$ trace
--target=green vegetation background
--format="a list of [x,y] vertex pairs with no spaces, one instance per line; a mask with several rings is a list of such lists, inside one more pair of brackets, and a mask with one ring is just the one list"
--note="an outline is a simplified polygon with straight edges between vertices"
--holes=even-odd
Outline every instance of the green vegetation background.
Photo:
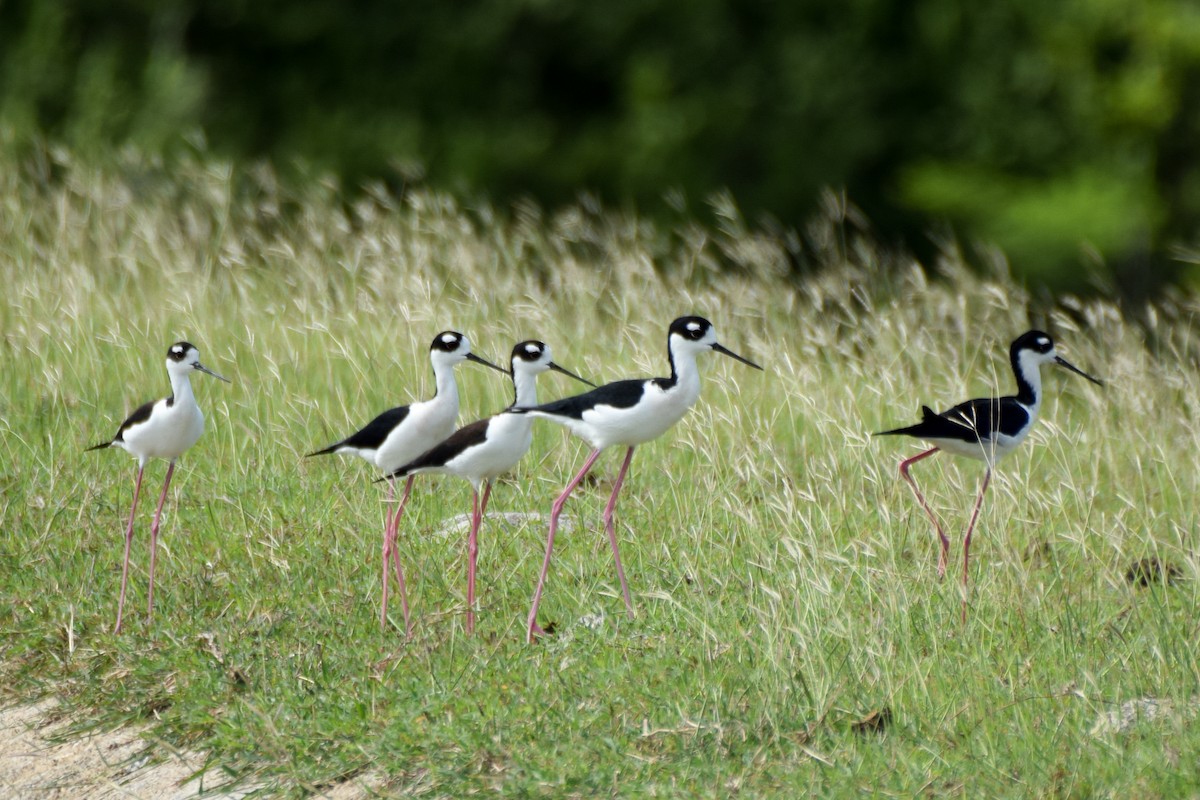
[[[553,209],[591,191],[607,204],[635,203],[643,212],[692,214],[713,192],[728,189],[748,215],[768,215],[790,229],[809,217],[824,186],[843,187],[887,237],[917,248],[934,222],[948,220],[967,241],[997,242],[1009,256],[1016,275],[1050,287],[1140,296],[1188,278],[1200,200],[1200,166],[1195,146],[1200,126],[1200,6],[1180,0],[1004,0],[984,4],[951,0],[810,0],[612,0],[600,4],[486,0],[469,4],[271,0],[3,0],[0,11],[0,148],[20,150],[47,140],[104,158],[117,144],[156,154],[201,147],[229,159],[270,157],[281,168],[334,172],[352,189],[375,177],[407,189],[422,184],[505,203],[529,195]],[[791,255],[798,269],[814,260],[801,249]]]
[[[1102,297],[1047,303],[1010,281],[999,261],[977,274],[951,248],[940,255],[941,281],[855,227],[852,209],[832,207],[800,232],[822,269],[792,281],[785,247],[726,204],[715,227],[691,223],[670,231],[641,217],[573,205],[549,214],[527,204],[511,220],[441,193],[376,191],[347,206],[330,184],[312,181],[301,195],[272,171],[183,158],[166,165],[131,151],[117,170],[91,168],[57,148],[49,161],[0,172],[0,704],[52,695],[79,729],[139,723],[151,759],[171,748],[206,753],[216,774],[275,797],[318,796],[354,776],[388,797],[815,797],[1180,798],[1200,792],[1200,592],[1198,588],[1200,331],[1195,294],[1164,298],[1135,326]],[[666,319],[685,311],[709,315],[726,345],[764,365],[763,373],[715,356],[704,359],[702,399],[668,434],[638,450],[617,511],[617,532],[638,615],[625,617],[601,518],[622,454],[607,452],[565,509],[541,616],[559,632],[528,647],[522,629],[545,547],[545,514],[588,450],[556,426],[537,424],[530,455],[496,488],[481,537],[479,629],[464,635],[466,481],[428,477],[415,487],[400,533],[415,623],[413,640],[378,625],[382,486],[358,459],[303,459],[381,409],[431,394],[428,339],[448,326],[468,332],[478,353],[497,361],[521,338],[542,337],[561,363],[598,382],[664,371]],[[998,467],[974,534],[968,623],[960,623],[961,537],[983,469],[969,459],[931,458],[913,473],[954,541],[948,580],[936,580],[937,538],[895,467],[921,445],[869,435],[960,399],[1009,389],[1008,340],[1033,325],[1054,332],[1067,358],[1107,381],[1102,389],[1056,368],[1045,370],[1046,402],[1030,439]],[[146,622],[149,523],[165,464],[150,465],[135,529],[125,634],[112,635],[135,462],[120,451],[86,452],[142,401],[166,393],[165,347],[187,338],[231,384],[196,376],[208,431],[179,462],[159,539],[154,621]],[[489,369],[460,368],[463,422],[503,409],[512,389]],[[1151,558],[1171,567],[1172,580],[1130,583],[1130,566]],[[575,390],[560,376],[545,376],[538,393],[547,400]]]

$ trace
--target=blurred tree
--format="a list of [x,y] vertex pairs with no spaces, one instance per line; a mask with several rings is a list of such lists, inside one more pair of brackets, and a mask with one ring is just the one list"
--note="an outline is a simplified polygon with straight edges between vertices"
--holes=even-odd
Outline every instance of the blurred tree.
[[1200,7],[1186,0],[1001,0],[984,4],[955,0],[615,0],[603,3],[502,0],[432,3],[354,0],[0,0],[0,123],[14,142],[49,137],[98,155],[117,142],[168,152],[196,130],[222,156],[269,156],[285,167],[297,157],[336,171],[352,183],[369,176],[423,182],[503,200],[527,194],[554,205],[587,189],[608,200],[658,208],[665,194],[702,199],[727,186],[744,209],[796,224],[815,208],[823,185],[842,186],[884,231],[916,241],[934,217],[951,221],[964,236],[1000,243],[1019,274],[1062,290],[1096,279],[1139,292],[1181,277],[1169,248],[1195,239],[1200,202],[1200,168],[1195,147],[1200,117]]

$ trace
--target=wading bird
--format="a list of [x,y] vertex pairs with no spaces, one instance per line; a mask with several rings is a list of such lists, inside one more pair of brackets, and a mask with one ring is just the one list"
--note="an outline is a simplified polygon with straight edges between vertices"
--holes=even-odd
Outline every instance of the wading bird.
[[[381,480],[394,480],[424,473],[456,475],[472,483],[472,514],[468,545],[468,570],[466,632],[473,633],[478,533],[489,501],[493,480],[513,468],[527,452],[532,442],[532,417],[506,411],[464,426],[433,448]],[[511,354],[511,371],[514,387],[514,405],[532,406],[537,404],[536,383],[538,375],[549,370],[557,371],[591,386],[596,386],[552,361],[549,347],[536,339],[517,343]]]
[[544,561],[527,621],[527,641],[546,633],[537,625],[536,618],[551,557],[558,518],[568,497],[584,478],[604,449],[613,446],[624,446],[628,449],[602,516],[612,549],[627,611],[632,615],[633,607],[621,562],[613,521],[615,505],[636,446],[659,437],[676,423],[697,400],[700,392],[700,375],[696,359],[701,352],[716,351],[757,369],[761,367],[719,345],[711,322],[696,316],[685,316],[672,321],[668,333],[668,349],[671,377],[622,380],[607,384],[583,394],[530,408],[516,407],[513,412],[526,413],[558,423],[589,443],[593,449],[580,470],[554,502],[552,507]]
[[971,537],[994,466],[1002,458],[1014,450],[1026,437],[1036,421],[1043,400],[1040,365],[1055,364],[1064,367],[1098,385],[1103,385],[1101,381],[1083,372],[1057,354],[1053,340],[1044,332],[1032,330],[1013,340],[1010,349],[1011,366],[1017,383],[1017,395],[994,398],[982,398],[969,400],[939,414],[923,405],[923,420],[914,425],[881,432],[875,435],[907,435],[927,442],[935,446],[901,462],[900,474],[913,490],[919,503],[931,520],[941,542],[938,569],[939,578],[944,576],[948,557],[949,541],[942,527],[909,473],[911,465],[941,450],[981,461],[986,465],[985,475],[964,538],[963,573],[963,621],[966,617],[966,595]]
[[[309,453],[305,457],[342,453],[358,455],[387,474],[433,447],[454,431],[459,409],[459,397],[453,368],[467,359],[507,374],[506,370],[472,353],[467,337],[455,331],[444,331],[434,338],[430,347],[430,358],[435,376],[436,390],[432,399],[390,409],[382,413],[354,434],[321,450]],[[394,567],[404,615],[406,636],[412,632],[403,573],[395,546],[396,531],[413,483],[411,475],[394,510],[395,480],[389,481],[382,550],[382,583],[381,626],[386,628],[389,591],[389,559]]]
[[173,392],[167,398],[142,404],[123,422],[112,439],[93,446],[88,451],[112,447],[122,448],[138,459],[138,468],[132,505],[126,531],[121,589],[114,632],[121,632],[135,514],[146,464],[152,458],[168,459],[168,468],[151,527],[148,600],[148,620],[152,616],[157,537],[163,508],[177,459],[199,439],[204,430],[204,417],[196,401],[189,378],[192,371],[198,370],[226,382],[230,381],[201,364],[198,350],[185,340],[170,346],[167,352],[166,365]]

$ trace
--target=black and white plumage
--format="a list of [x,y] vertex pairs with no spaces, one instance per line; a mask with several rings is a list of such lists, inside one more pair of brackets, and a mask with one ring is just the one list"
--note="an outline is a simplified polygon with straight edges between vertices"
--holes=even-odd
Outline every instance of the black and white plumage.
[[[912,464],[941,450],[985,462],[985,476],[964,539],[963,586],[967,586],[971,535],[995,464],[1015,449],[1028,435],[1039,415],[1043,397],[1040,367],[1045,364],[1056,364],[1068,369],[1098,385],[1103,383],[1080,370],[1058,354],[1052,338],[1044,332],[1032,330],[1013,340],[1010,349],[1010,361],[1017,385],[1017,393],[1011,396],[971,399],[939,414],[923,405],[923,419],[918,424],[880,432],[876,435],[906,435],[929,442],[933,447],[901,462],[900,473],[912,488],[920,504],[930,518],[940,538],[939,577],[944,575],[948,555],[949,539],[908,472]],[[965,620],[966,609],[964,592],[963,616]]]
[[305,455],[309,457],[336,453],[356,455],[368,461],[386,473],[391,472],[444,439],[454,431],[459,409],[459,395],[453,369],[465,359],[508,374],[504,369],[472,353],[467,336],[454,331],[444,331],[436,336],[430,346],[430,358],[435,378],[435,395],[430,399],[384,411],[355,433],[323,449]]
[[[472,353],[467,336],[455,331],[443,331],[433,338],[429,352],[435,378],[436,389],[433,398],[385,411],[355,433],[323,449],[309,453],[305,457],[338,453],[355,455],[366,460],[388,474],[425,452],[453,433],[459,412],[459,395],[454,375],[455,366],[469,360],[507,374],[506,370]],[[383,538],[381,625],[387,627],[389,559],[393,565],[402,602],[406,634],[411,630],[403,573],[395,546],[396,530],[412,487],[410,476],[397,507],[391,508],[395,492],[395,480],[388,480],[389,486]]]
[[673,320],[668,331],[668,353],[671,370],[670,377],[616,381],[580,395],[529,408],[518,406],[512,411],[554,421],[591,444],[593,450],[579,471],[552,505],[545,557],[527,622],[527,642],[544,633],[537,624],[536,617],[551,557],[558,519],[566,500],[587,474],[603,450],[612,446],[625,446],[627,450],[603,516],[627,610],[632,615],[633,606],[621,563],[613,521],[615,505],[636,446],[659,437],[677,423],[700,396],[700,375],[696,360],[701,353],[716,351],[757,369],[762,368],[718,344],[712,324],[702,317],[686,316]]
[[173,392],[166,398],[143,404],[133,411],[110,440],[91,447],[87,451],[116,447],[125,450],[139,460],[134,495],[126,531],[121,590],[114,633],[121,631],[128,576],[134,518],[146,464],[152,458],[166,459],[169,463],[164,483],[151,528],[148,604],[148,617],[152,615],[157,536],[160,526],[162,509],[177,459],[198,441],[204,430],[204,417],[196,401],[190,382],[191,373],[198,370],[226,382],[230,381],[200,363],[198,349],[184,340],[170,346],[167,352],[166,365]]
[[1039,414],[1043,397],[1040,368],[1044,364],[1058,364],[1101,386],[1100,381],[1085,373],[1057,354],[1053,341],[1047,334],[1034,330],[1017,338],[1010,347],[1011,364],[1017,384],[1018,394],[995,398],[980,398],[969,400],[939,414],[923,405],[923,420],[914,425],[881,432],[877,435],[905,435],[927,441],[948,452],[994,464],[1013,450],[1026,438]]
[[[393,472],[388,478],[392,480],[425,473],[455,475],[472,483],[472,515],[468,546],[468,577],[466,627],[468,633],[473,633],[478,533],[489,499],[494,479],[511,470],[528,451],[532,443],[532,417],[525,415],[506,411],[464,426],[427,452]],[[511,371],[514,387],[514,405],[528,406],[537,405],[536,383],[538,375],[549,370],[557,371],[589,385],[595,385],[554,363],[547,345],[537,339],[517,343],[511,354]]]

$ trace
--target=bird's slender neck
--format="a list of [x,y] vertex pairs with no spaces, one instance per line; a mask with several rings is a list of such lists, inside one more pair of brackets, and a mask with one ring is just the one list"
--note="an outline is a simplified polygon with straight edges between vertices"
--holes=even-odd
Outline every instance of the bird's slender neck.
[[[672,384],[678,383],[679,373],[679,364],[677,364],[677,357],[673,347],[671,346],[672,340],[668,339],[668,358],[671,369],[670,380]],[[678,361],[683,362],[688,361],[688,357],[681,355]],[[694,368],[694,357],[691,364]]]
[[195,400],[189,377],[190,370],[170,370],[169,375],[172,389],[173,405],[188,404],[195,404]]
[[537,394],[536,389],[537,375],[523,370],[514,370],[512,378],[514,387],[514,406],[528,407],[537,406]]
[[691,397],[690,403],[699,395],[700,375],[695,352],[688,348],[684,348],[678,353],[669,347],[669,357],[671,368],[671,376],[670,381],[672,386],[683,389],[685,393]]
[[1027,349],[1012,354],[1012,365],[1018,389],[1016,398],[1019,403],[1035,410],[1040,406],[1042,390],[1040,371],[1040,364],[1035,354]]
[[454,364],[434,364],[434,371],[436,388],[434,398],[442,402],[458,404],[458,394],[454,371]]

